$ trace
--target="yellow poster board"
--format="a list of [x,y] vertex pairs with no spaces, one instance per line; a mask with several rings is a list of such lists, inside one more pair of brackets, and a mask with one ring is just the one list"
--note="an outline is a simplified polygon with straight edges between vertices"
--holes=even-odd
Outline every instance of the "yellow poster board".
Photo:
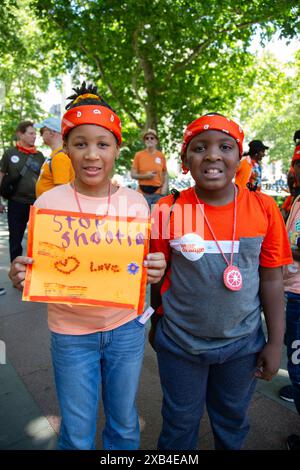
[[150,223],[148,219],[142,219],[121,217],[99,216],[88,214],[42,209],[31,206],[28,233],[28,256],[34,258],[34,263],[27,267],[23,296],[23,300],[29,301],[50,302],[97,306],[107,306],[120,308],[137,309],[138,313],[142,313],[144,303],[146,287],[146,268],[142,266],[149,249],[149,243]]

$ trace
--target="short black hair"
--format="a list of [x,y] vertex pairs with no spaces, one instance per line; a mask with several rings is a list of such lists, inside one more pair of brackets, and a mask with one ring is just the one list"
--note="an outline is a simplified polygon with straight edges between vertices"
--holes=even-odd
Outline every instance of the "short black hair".
[[293,139],[296,144],[298,143],[299,140],[300,142],[300,130],[296,130],[298,131],[295,131]]
[[219,116],[227,118],[226,117],[225,115],[224,117],[224,115],[217,112],[210,112],[208,113],[207,113],[203,116],[211,116],[209,115],[215,116]]

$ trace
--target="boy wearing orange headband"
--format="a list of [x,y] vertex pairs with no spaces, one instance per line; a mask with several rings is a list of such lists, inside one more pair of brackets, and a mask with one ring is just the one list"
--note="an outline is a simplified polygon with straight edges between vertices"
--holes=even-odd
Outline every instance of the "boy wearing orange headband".
[[[51,350],[58,398],[62,417],[58,448],[83,450],[94,449],[99,399],[102,394],[106,420],[102,436],[104,449],[137,449],[139,445],[139,425],[135,402],[144,350],[145,326],[137,318],[137,311],[119,308],[94,307],[49,303],[48,308],[48,321],[51,332]],[[143,196],[127,188],[116,187],[111,184],[110,177],[115,161],[119,154],[121,142],[121,123],[119,118],[109,106],[98,96],[96,87],[86,88],[84,84],[77,92],[62,119],[62,134],[64,142],[64,149],[71,159],[75,174],[74,183],[58,186],[42,194],[36,201],[35,206],[50,209],[63,209],[68,211],[117,216],[148,217],[148,206]],[[163,253],[151,253],[144,262],[147,267],[148,283],[158,282],[164,272],[165,262]],[[26,264],[32,263],[32,258],[20,257],[13,262],[10,273],[14,286],[22,289],[24,282]]]
[[[168,269],[160,285],[152,286],[152,306],[156,308],[156,331],[151,332],[157,354],[163,395],[162,415],[163,425],[158,444],[158,449],[197,449],[199,425],[206,404],[214,436],[216,449],[241,449],[249,428],[247,412],[257,378],[271,380],[279,368],[284,329],[284,299],[281,266],[291,262],[291,254],[281,214],[272,198],[235,185],[232,181],[243,151],[243,131],[236,123],[219,114],[208,114],[192,122],[185,131],[181,154],[184,172],[190,171],[196,185],[181,192],[175,201],[172,195],[160,200],[153,215],[155,222],[152,237],[152,250],[165,253]],[[268,329],[268,340],[266,344],[261,323],[261,309],[263,309]]]

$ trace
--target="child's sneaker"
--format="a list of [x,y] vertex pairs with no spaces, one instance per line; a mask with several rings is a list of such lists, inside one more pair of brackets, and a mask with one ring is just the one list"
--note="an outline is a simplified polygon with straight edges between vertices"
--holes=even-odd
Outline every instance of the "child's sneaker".
[[288,437],[286,443],[288,451],[289,450],[300,450],[300,435],[293,434],[289,436]]
[[283,387],[279,390],[279,397],[283,400],[293,403],[294,402],[294,398],[293,389],[292,385],[288,385]]

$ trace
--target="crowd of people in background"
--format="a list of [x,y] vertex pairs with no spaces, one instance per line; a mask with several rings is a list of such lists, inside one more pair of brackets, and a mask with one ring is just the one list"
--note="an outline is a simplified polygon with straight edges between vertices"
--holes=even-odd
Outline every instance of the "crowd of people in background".
[[[300,365],[294,361],[296,345],[300,344],[300,129],[294,133],[295,148],[287,178],[290,193],[280,211],[273,199],[262,192],[262,161],[269,146],[257,139],[250,141],[248,153],[243,152],[243,131],[237,123],[217,113],[203,115],[189,124],[184,132],[181,155],[183,173],[190,172],[194,185],[186,190],[169,193],[167,164],[156,129],[146,129],[142,136],[144,148],[134,155],[131,167],[131,177],[139,182],[137,191],[115,186],[110,178],[120,151],[122,137],[119,117],[99,95],[96,87],[83,85],[73,95],[63,118],[49,117],[39,123],[23,121],[16,128],[16,144],[4,152],[0,162],[0,192],[6,196],[12,283],[18,290],[23,288],[26,268],[33,260],[23,255],[22,242],[32,203],[38,207],[59,210],[63,201],[64,210],[98,214],[100,206],[117,209],[120,196],[126,197],[130,208],[135,204],[139,207],[138,217],[153,217],[151,248],[146,264],[151,291],[151,303],[154,309],[149,337],[157,356],[163,397],[163,426],[158,442],[158,450],[193,450],[197,445],[199,426],[206,405],[217,449],[241,449],[249,429],[247,414],[257,378],[271,380],[279,368],[284,331],[291,384],[280,390],[281,399],[293,401],[300,415]],[[100,383],[102,388],[106,422],[103,434],[104,449],[139,449],[139,422],[135,402],[143,356],[145,333],[135,311],[48,304],[48,319],[51,332],[52,356],[57,392],[62,418],[58,447],[62,449],[94,449]],[[51,155],[46,158],[35,146],[37,128]],[[288,436],[288,449],[300,449],[300,435]],[[109,346],[100,351],[96,346],[101,338],[107,342],[111,331],[115,335]],[[202,237],[194,230],[199,213],[205,222]],[[262,329],[261,308],[266,319],[268,334],[267,340]],[[177,209],[186,219],[184,224],[176,219]],[[85,353],[89,355],[92,366],[87,368]],[[5,205],[0,199],[0,212],[4,213]],[[185,205],[191,206],[191,212],[185,213]],[[0,296],[6,293],[0,286]],[[284,306],[284,290],[287,302]]]

